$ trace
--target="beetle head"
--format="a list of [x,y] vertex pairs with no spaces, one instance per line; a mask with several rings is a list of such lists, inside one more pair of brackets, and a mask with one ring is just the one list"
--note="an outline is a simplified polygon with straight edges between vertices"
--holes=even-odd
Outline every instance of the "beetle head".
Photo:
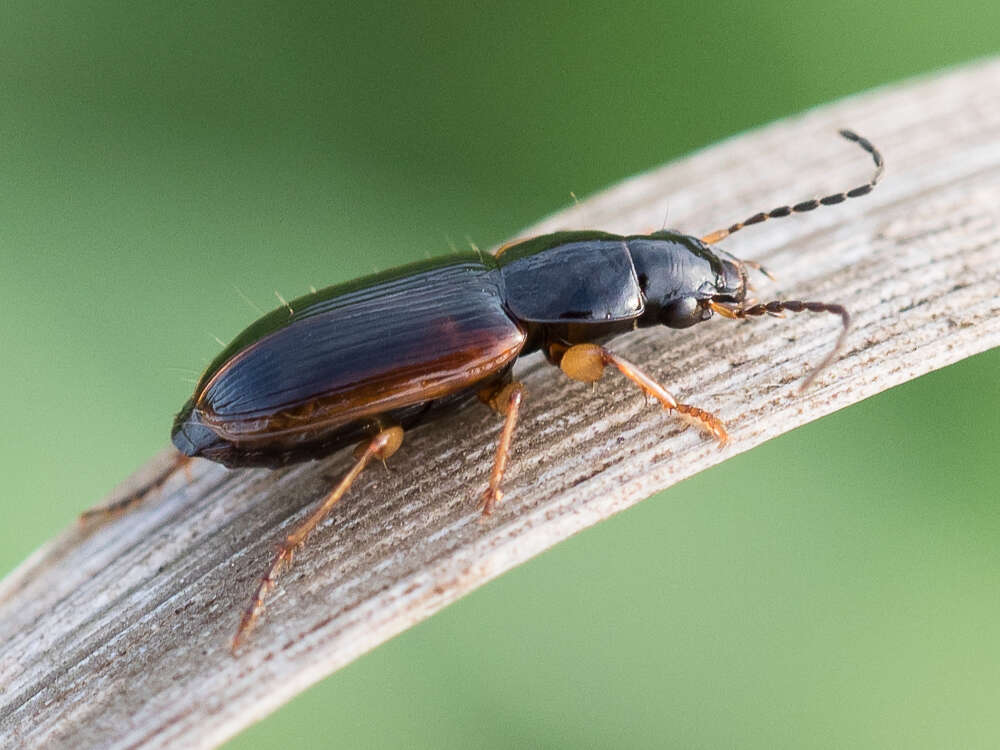
[[749,286],[745,263],[734,257],[720,254],[718,260],[722,270],[716,274],[714,279],[702,282],[694,293],[677,299],[663,306],[660,315],[660,323],[673,328],[683,328],[708,319],[712,316],[713,311],[718,312],[722,309],[742,309],[745,303]]
[[674,328],[685,328],[709,319],[715,313],[730,319],[744,319],[768,315],[782,318],[786,312],[823,312],[838,315],[842,321],[843,328],[835,346],[802,383],[803,389],[832,361],[844,343],[850,322],[848,311],[840,304],[813,301],[777,300],[761,303],[747,296],[752,289],[748,279],[748,269],[754,269],[771,278],[771,274],[756,262],[741,260],[723,251],[710,249],[702,240],[664,231],[630,241],[630,249],[646,303],[640,325],[664,325]]
[[696,238],[669,231],[661,231],[646,238],[630,240],[629,246],[647,306],[642,323],[646,325],[665,325],[672,328],[685,328],[711,318],[716,304],[739,309],[745,303],[748,286],[746,264],[725,252],[712,249]]

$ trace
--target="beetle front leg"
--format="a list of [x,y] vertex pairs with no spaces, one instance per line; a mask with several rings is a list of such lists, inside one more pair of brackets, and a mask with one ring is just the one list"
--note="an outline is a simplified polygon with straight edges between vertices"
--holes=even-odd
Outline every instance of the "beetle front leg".
[[494,508],[502,499],[503,495],[500,484],[508,463],[513,434],[524,392],[524,385],[519,382],[511,382],[494,391],[484,391],[479,397],[495,411],[505,418],[498,445],[488,487],[481,496],[480,505],[484,516],[491,515]]
[[373,457],[384,461],[399,449],[403,438],[403,428],[394,426],[382,430],[368,442],[359,444],[355,450],[356,462],[314,512],[282,542],[274,561],[261,580],[251,604],[244,613],[231,645],[231,650],[234,654],[253,628],[263,609],[265,598],[274,587],[277,577],[283,570],[291,565],[295,551],[304,544],[309,535],[344,495]]
[[631,363],[601,346],[589,343],[572,345],[564,351],[558,361],[560,368],[571,378],[584,382],[595,382],[602,377],[604,369],[607,365],[612,365],[636,385],[647,395],[656,398],[665,409],[675,411],[688,421],[706,431],[718,440],[720,447],[728,442],[728,434],[722,421],[716,416],[697,407],[677,402],[675,398],[662,386]]

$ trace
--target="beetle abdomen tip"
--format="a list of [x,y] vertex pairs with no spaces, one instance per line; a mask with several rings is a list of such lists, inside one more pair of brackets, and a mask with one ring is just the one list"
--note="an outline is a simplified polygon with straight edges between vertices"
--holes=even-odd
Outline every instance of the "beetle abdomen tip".
[[219,442],[219,436],[202,423],[194,406],[193,400],[189,400],[175,418],[171,436],[174,446],[183,454],[189,456],[203,456],[205,450]]

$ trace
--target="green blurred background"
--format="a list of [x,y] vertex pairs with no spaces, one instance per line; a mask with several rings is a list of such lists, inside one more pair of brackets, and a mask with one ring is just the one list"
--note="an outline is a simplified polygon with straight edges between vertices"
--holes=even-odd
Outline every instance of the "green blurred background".
[[[1000,45],[1000,4],[966,0],[944,4],[903,2],[632,3],[382,4],[8,2],[0,10],[0,388],[3,483],[0,572],[6,572],[167,442],[170,419],[219,345],[256,316],[236,288],[261,307],[320,286],[448,249],[448,238],[491,246],[580,196],[723,137],[853,92],[994,52]],[[996,501],[1000,352],[994,351],[889,392],[725,463],[546,553],[332,676],[232,742],[238,748],[311,747],[995,747],[1000,741],[1000,508]]]

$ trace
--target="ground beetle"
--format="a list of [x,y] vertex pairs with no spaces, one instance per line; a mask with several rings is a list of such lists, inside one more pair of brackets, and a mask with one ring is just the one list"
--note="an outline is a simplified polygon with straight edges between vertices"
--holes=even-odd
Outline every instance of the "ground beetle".
[[869,182],[851,190],[771,210],[700,238],[665,229],[648,235],[619,236],[598,231],[566,231],[507,244],[494,255],[458,254],[424,261],[318,291],[281,306],[252,324],[214,359],[174,422],[171,439],[183,456],[199,456],[231,466],[278,466],[325,456],[348,444],[357,444],[353,466],[306,521],[285,539],[242,619],[232,645],[234,651],[252,629],[278,574],[291,563],[293,554],[373,458],[386,459],[400,447],[405,430],[478,397],[505,418],[487,488],[480,501],[487,515],[502,498],[500,487],[525,389],[511,375],[517,357],[539,350],[571,378],[593,383],[610,364],[664,406],[726,443],[726,428],[715,415],[679,401],[648,375],[596,342],[641,327],[659,325],[683,329],[718,314],[735,319],[804,311],[834,313],[842,318],[843,330],[836,346],[805,382],[831,361],[846,334],[850,317],[841,305],[821,302],[775,301],[760,304],[748,297],[748,268],[765,270],[710,246],[746,226],[866,195],[877,184],[883,169],[883,158],[869,141],[846,129],[840,134],[872,155],[876,169]]

